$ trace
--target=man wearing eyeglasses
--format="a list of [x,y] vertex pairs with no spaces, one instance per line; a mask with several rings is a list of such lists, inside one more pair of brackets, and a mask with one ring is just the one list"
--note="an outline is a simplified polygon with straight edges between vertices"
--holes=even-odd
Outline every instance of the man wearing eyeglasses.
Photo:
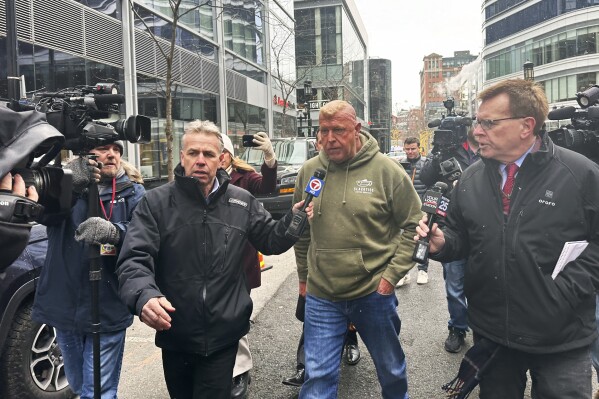
[[[594,322],[595,290],[599,285],[599,167],[584,156],[555,145],[542,128],[549,107],[543,89],[533,82],[517,79],[500,82],[479,93],[480,105],[474,131],[482,160],[464,171],[453,193],[446,226],[439,229],[435,223],[430,232],[431,259],[446,261],[468,256],[465,277],[465,291],[468,301],[469,324],[474,333],[475,347],[483,348],[487,358],[477,360],[477,366],[488,365],[480,383],[480,399],[521,399],[524,394],[528,372],[532,378],[532,397],[582,399],[591,397],[591,374],[589,347],[597,335]],[[556,276],[552,275],[565,242],[588,241],[586,249]],[[425,216],[417,229],[418,237],[425,237],[429,232]]]

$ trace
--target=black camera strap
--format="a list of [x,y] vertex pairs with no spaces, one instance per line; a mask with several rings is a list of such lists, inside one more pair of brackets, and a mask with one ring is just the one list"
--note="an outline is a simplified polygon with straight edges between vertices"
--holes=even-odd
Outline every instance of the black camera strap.
[[43,206],[27,198],[0,191],[0,222],[21,223],[30,223],[36,220],[40,215],[43,210]]

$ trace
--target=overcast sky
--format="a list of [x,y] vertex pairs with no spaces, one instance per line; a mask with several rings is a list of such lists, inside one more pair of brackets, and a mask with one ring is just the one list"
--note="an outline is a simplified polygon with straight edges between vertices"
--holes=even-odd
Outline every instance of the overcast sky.
[[392,60],[393,102],[393,113],[396,114],[396,108],[407,108],[420,105],[420,93],[419,72],[423,66],[423,57],[434,52],[445,57],[453,56],[454,51],[470,50],[472,54],[479,54],[482,47],[481,18],[481,0],[440,1],[436,0],[354,0],[368,34],[369,56]]

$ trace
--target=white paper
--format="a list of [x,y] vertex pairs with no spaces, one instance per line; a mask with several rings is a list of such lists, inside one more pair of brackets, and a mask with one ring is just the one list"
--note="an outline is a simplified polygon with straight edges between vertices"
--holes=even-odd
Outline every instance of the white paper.
[[587,247],[588,243],[585,239],[585,241],[578,241],[566,242],[560,255],[552,274],[552,278],[555,279],[560,272],[562,271],[566,264],[576,259],[584,250]]

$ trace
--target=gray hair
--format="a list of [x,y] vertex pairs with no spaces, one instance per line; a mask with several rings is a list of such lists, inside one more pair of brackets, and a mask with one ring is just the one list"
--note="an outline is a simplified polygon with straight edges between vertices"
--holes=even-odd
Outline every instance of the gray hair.
[[213,122],[206,120],[195,120],[188,123],[185,128],[182,140],[183,141],[186,135],[191,134],[198,134],[213,135],[218,138],[219,144],[219,149],[222,153],[224,146],[222,136],[218,127]]

